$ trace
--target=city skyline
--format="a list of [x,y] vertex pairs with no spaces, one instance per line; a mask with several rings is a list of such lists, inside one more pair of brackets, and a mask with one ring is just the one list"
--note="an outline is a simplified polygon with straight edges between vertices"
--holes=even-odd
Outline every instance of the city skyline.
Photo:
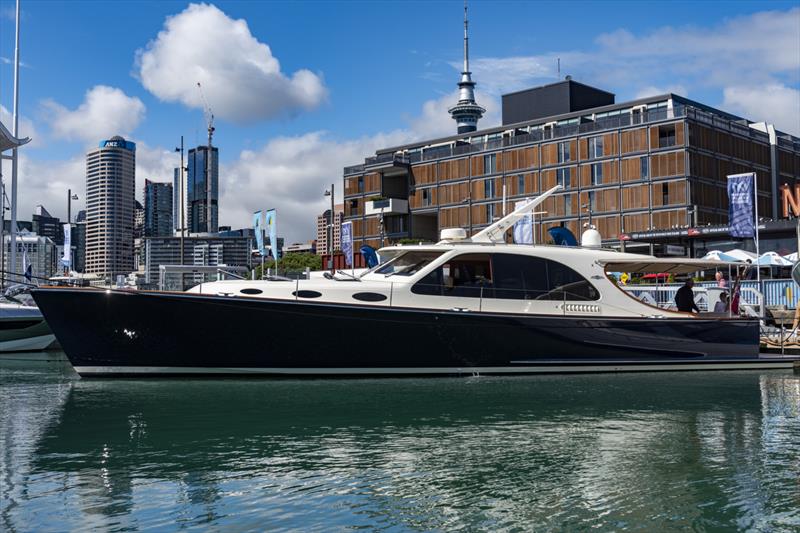
[[[78,21],[92,5],[22,2],[20,133],[35,140],[20,151],[20,213],[31,212],[34,204],[43,203],[58,217],[65,219],[64,190],[83,190],[86,147],[118,134],[137,142],[137,192],[145,179],[168,182],[179,159],[173,150],[185,133],[188,147],[204,144],[204,117],[195,81],[201,81],[218,122],[214,145],[220,147],[220,225],[247,227],[252,210],[278,207],[282,233],[291,242],[313,237],[315,217],[328,204],[322,193],[329,182],[340,180],[342,167],[381,147],[454,133],[455,125],[446,108],[455,102],[462,56],[462,5],[456,2],[427,4],[413,45],[383,25],[381,39],[365,37],[355,29],[389,16],[408,15],[421,4],[313,4],[255,4],[220,2],[210,6],[172,2],[142,7],[125,2],[92,20]],[[691,9],[671,8],[669,20],[660,15],[659,4],[646,4],[634,14],[627,4],[581,4],[582,19],[571,20],[569,33],[557,27],[570,14],[555,4],[474,3],[470,4],[470,59],[478,102],[488,109],[479,128],[499,125],[499,94],[556,80],[558,57],[563,75],[616,92],[618,101],[669,90],[754,120],[769,120],[789,133],[800,134],[800,46],[800,10],[792,3],[691,4]],[[10,125],[13,42],[13,2],[3,1],[0,15],[3,123]],[[191,79],[194,71],[174,67],[177,60],[227,76],[223,79],[183,80],[165,75],[172,70]],[[242,38],[229,41],[223,54],[210,55],[216,63],[204,66],[199,55],[237,30]],[[65,39],[64,50],[53,51],[53,39],[65,26],[78,28],[83,40]],[[259,71],[252,71],[234,58],[234,49],[243,58],[258,59]],[[312,44],[292,47],[299,31],[313,33]],[[110,21],[118,17],[128,20],[126,32],[117,32]],[[97,63],[89,50],[106,50],[107,60]],[[181,43],[192,45],[198,54],[185,56]],[[198,29],[208,29],[202,39],[193,37]],[[73,209],[83,208],[84,194]],[[525,31],[534,20],[536,32]],[[767,28],[771,39],[760,38]]]

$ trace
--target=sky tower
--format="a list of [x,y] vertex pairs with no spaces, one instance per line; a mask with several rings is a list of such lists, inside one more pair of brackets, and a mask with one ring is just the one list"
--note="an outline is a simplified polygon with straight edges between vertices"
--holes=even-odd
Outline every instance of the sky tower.
[[459,99],[456,105],[448,109],[448,111],[457,123],[459,134],[476,131],[478,121],[483,115],[486,110],[475,102],[474,89],[476,84],[471,78],[471,74],[469,67],[468,29],[467,8],[466,0],[465,0],[464,7],[464,43],[463,52],[464,56],[463,69],[459,83]]

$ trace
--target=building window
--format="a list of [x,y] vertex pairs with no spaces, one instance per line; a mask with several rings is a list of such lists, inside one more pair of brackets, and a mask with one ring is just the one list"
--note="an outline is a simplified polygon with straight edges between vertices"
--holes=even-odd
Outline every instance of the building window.
[[559,142],[557,146],[558,152],[558,162],[561,163],[566,162],[571,160],[570,151],[570,144],[569,140],[564,142]]
[[560,168],[562,169],[557,169],[556,173],[557,180],[557,184],[562,186],[563,189],[570,189],[570,168]]
[[352,199],[351,201],[350,199],[350,204],[351,210],[355,210],[354,211],[358,209],[358,199]]
[[565,216],[571,216],[572,214],[572,204],[570,195],[565,195],[563,196],[564,200],[564,212]]
[[495,204],[487,204],[486,207],[486,213],[487,221],[490,225],[493,221],[495,216]]
[[669,192],[668,183],[662,183],[662,205],[669,205]]
[[496,172],[496,166],[497,154],[489,154],[484,156],[484,174],[492,174]]
[[598,158],[604,156],[604,151],[603,138],[600,136],[589,138],[588,148],[589,154],[589,158]]
[[659,148],[663,148],[675,146],[676,142],[676,137],[675,124],[669,124],[671,125],[660,126],[658,132],[659,130]]
[[362,177],[358,177],[358,192],[364,192],[364,178]]
[[484,198],[495,198],[495,179],[489,179],[484,181]]
[[648,157],[646,156],[641,158],[640,159],[640,168],[641,178],[644,179],[649,177],[649,168]]
[[603,182],[603,167],[602,163],[596,163],[591,165],[591,181],[592,185],[601,185]]
[[591,191],[588,193],[589,205],[589,210],[592,212],[596,211],[596,195],[595,191]]
[[517,189],[518,194],[522,194],[525,193],[525,176],[523,175],[518,175],[517,178],[517,185],[518,191]]
[[432,191],[429,189],[423,189],[422,192],[422,206],[428,206],[432,205]]

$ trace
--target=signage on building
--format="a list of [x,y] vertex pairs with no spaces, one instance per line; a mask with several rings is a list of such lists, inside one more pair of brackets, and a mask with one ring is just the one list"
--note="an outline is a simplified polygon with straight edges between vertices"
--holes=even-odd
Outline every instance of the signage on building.
[[664,246],[664,254],[672,256],[686,256],[686,251],[685,247],[681,246],[671,245],[668,244]]
[[795,184],[793,190],[788,184],[784,184],[779,188],[781,189],[782,205],[782,214],[784,218],[794,217],[796,218],[800,218],[800,184]]

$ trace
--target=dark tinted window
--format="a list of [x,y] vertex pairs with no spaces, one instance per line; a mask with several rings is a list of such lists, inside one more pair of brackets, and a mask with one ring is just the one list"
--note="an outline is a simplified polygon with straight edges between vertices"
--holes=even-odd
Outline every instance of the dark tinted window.
[[599,295],[596,289],[582,276],[567,266],[548,259],[509,254],[492,254],[494,293],[496,298],[510,299],[557,300],[597,300]]
[[488,254],[463,254],[452,259],[428,274],[412,287],[412,292],[417,294],[451,296],[458,297],[493,297],[491,262]]

